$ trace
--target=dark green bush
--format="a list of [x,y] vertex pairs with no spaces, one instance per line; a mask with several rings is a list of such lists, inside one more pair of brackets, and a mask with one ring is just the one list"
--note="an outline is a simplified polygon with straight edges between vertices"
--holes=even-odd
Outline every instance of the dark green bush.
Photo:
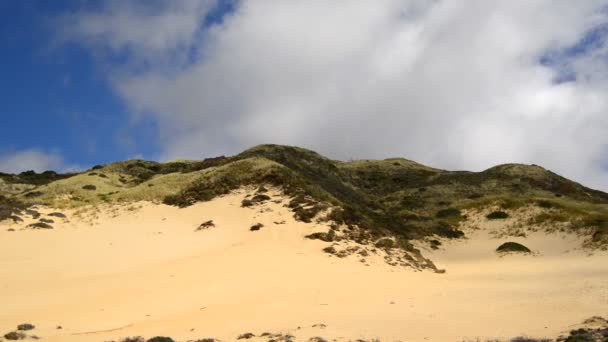
[[258,223],[256,224],[251,226],[249,230],[252,231],[257,231],[261,229],[261,228],[265,226],[264,225],[260,223]]
[[558,204],[552,201],[546,200],[538,200],[536,203],[536,205],[542,208],[549,209],[554,208],[558,208],[562,207]]
[[337,252],[337,251],[334,246],[329,246],[327,247],[326,247],[322,250],[326,253],[332,254],[336,254]]
[[88,184],[90,185],[84,185],[82,188],[82,189],[87,190],[93,191],[97,189],[95,185]]
[[435,216],[438,218],[455,217],[457,217],[461,215],[461,211],[459,209],[455,208],[449,208],[445,209],[438,210]]
[[375,246],[378,248],[386,248],[386,249],[395,247],[395,243],[392,239],[388,238],[382,238],[375,243]]
[[145,342],[145,339],[141,336],[135,336],[131,337],[127,337],[119,341],[122,342]]
[[318,232],[311,234],[305,236],[305,238],[310,239],[315,239],[327,242],[331,242],[334,241],[335,237],[335,232],[334,230],[330,230],[330,231],[326,233],[324,232]]
[[525,246],[521,244],[514,242],[508,242],[501,244],[495,251],[505,253],[510,252],[527,253],[531,253],[531,250]]
[[12,331],[14,332],[10,332],[4,335],[4,338],[8,340],[21,340],[26,339],[27,336],[23,333],[18,331]]
[[35,326],[32,324],[28,323],[24,323],[17,326],[17,329],[21,331],[26,331],[35,329]]
[[255,337],[255,334],[251,333],[245,333],[240,335],[236,338],[240,340],[241,339],[249,339]]
[[454,228],[447,223],[443,222],[439,222],[434,226],[432,230],[436,235],[452,239],[462,238],[465,235],[463,231]]
[[154,337],[147,340],[146,342],[175,342],[172,338],[168,337],[158,336],[156,337]]
[[47,215],[50,216],[61,218],[66,218],[66,215],[60,212],[52,212]]
[[492,220],[501,219],[505,219],[509,217],[509,216],[506,212],[502,211],[495,211],[491,213],[487,215],[486,214],[486,218]]
[[28,227],[36,229],[53,229],[53,226],[50,225],[46,223],[42,222],[37,222],[35,223],[29,224]]

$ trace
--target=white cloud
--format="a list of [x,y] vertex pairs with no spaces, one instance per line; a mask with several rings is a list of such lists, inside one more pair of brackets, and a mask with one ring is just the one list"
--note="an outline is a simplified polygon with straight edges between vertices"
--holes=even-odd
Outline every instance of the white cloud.
[[63,35],[62,39],[77,40],[90,47],[101,48],[107,53],[124,54],[140,63],[146,63],[164,61],[176,62],[180,58],[186,57],[201,27],[201,20],[214,4],[214,0],[185,0],[175,1],[167,0],[142,2],[132,1],[110,0],[103,3],[102,7],[96,11],[88,11],[84,10],[74,13],[65,15],[59,19],[58,23]]
[[54,153],[48,153],[34,149],[30,149],[3,154],[0,154],[0,172],[9,173],[19,173],[24,171],[33,170],[37,172],[41,172],[49,170],[61,171],[65,171],[67,168],[62,157],[58,154]]
[[[206,156],[236,152],[251,145],[268,142],[301,145],[338,158],[374,158],[402,155],[437,167],[478,170],[503,162],[537,163],[587,184],[608,189],[608,176],[604,170],[608,133],[608,96],[608,71],[605,48],[596,49],[581,56],[561,56],[565,65],[579,75],[575,82],[555,83],[561,69],[539,63],[541,57],[551,51],[560,51],[576,43],[591,29],[606,22],[605,1],[560,1],[542,0],[520,1],[410,1],[388,0],[362,1],[285,1],[244,0],[224,22],[201,32],[174,24],[152,26],[152,22],[139,20],[139,14],[128,10],[80,14],[78,18],[95,18],[95,27],[114,27],[109,34],[90,34],[95,31],[78,24],[74,29],[79,35],[98,37],[97,46],[128,46],[150,57],[188,46],[189,51],[200,51],[193,60],[168,72],[165,65],[146,64],[146,72],[133,73],[118,69],[111,79],[115,89],[136,114],[152,116],[158,124],[166,158]],[[152,28],[161,43],[141,33]],[[198,12],[199,23],[207,11]],[[167,23],[173,13],[167,10]]]

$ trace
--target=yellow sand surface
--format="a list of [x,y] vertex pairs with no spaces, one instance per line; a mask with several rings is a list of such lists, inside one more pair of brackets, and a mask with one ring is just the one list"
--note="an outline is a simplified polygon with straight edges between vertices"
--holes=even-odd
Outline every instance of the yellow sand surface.
[[[478,218],[478,228],[467,231],[467,240],[447,241],[438,251],[423,251],[447,273],[440,274],[387,265],[380,254],[371,256],[363,264],[357,256],[338,258],[322,251],[329,243],[303,238],[308,234],[329,229],[325,224],[296,222],[286,205],[288,200],[273,192],[273,201],[253,208],[242,208],[240,204],[247,192],[241,191],[183,209],[147,202],[111,207],[92,208],[87,211],[64,211],[67,220],[55,218],[54,230],[38,230],[24,228],[31,220],[18,224],[0,222],[0,334],[14,330],[17,324],[28,322],[37,325],[31,333],[48,341],[77,342],[118,340],[127,336],[171,336],[179,341],[210,337],[233,342],[241,333],[250,332],[259,335],[264,332],[290,334],[299,342],[314,336],[340,341],[378,338],[383,341],[457,341],[518,336],[554,337],[588,317],[608,315],[608,254],[591,255],[577,248],[582,241],[574,236],[533,233],[524,238],[494,238],[491,227]],[[495,248],[504,241],[520,241],[534,251],[536,255],[496,255]],[[216,227],[196,231],[197,226],[212,219]],[[264,225],[259,231],[249,231],[256,222]],[[38,208],[44,214],[54,209]]]

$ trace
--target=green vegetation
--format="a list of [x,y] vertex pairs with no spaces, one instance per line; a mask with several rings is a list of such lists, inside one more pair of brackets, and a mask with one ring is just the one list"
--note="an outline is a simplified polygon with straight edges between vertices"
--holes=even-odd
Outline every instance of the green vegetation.
[[494,211],[487,215],[486,214],[486,218],[490,220],[492,220],[505,219],[509,217],[508,213],[507,213],[503,211]]
[[158,337],[154,337],[147,340],[146,342],[174,342],[176,341],[169,337],[157,336]]
[[531,253],[531,250],[525,246],[519,243],[513,242],[508,242],[501,244],[496,250],[497,252],[502,253],[507,253],[511,252],[518,253]]
[[22,323],[24,324],[20,324],[17,326],[17,330],[22,331],[26,331],[35,329],[35,326],[33,324],[27,323]]
[[334,241],[335,237],[335,231],[333,230],[328,230],[330,231],[326,233],[324,232],[319,232],[315,233],[305,236],[305,238],[311,239],[315,239],[327,242],[331,242]]
[[393,237],[397,247],[408,251],[417,257],[421,256],[410,241],[417,239],[461,238],[465,233],[457,228],[462,220],[466,220],[463,210],[498,206],[500,210],[489,215],[489,219],[507,218],[506,213],[532,205],[541,211],[530,222],[548,227],[558,223],[568,223],[568,229],[588,231],[594,246],[608,246],[608,194],[587,188],[535,165],[505,164],[481,172],[449,171],[432,168],[406,159],[364,160],[345,162],[328,159],[312,151],[296,147],[275,145],[260,145],[230,157],[209,158],[201,161],[176,161],[162,163],[140,160],[131,160],[97,166],[80,174],[33,173],[29,172],[16,175],[0,174],[0,219],[22,216],[29,206],[39,204],[62,208],[70,208],[103,203],[118,203],[145,200],[186,207],[200,201],[207,201],[241,187],[250,186],[258,189],[255,195],[243,201],[242,206],[251,206],[271,199],[266,193],[269,186],[280,188],[291,200],[288,205],[297,220],[309,222],[316,218],[329,220],[335,224],[361,228],[364,233],[353,234],[357,239],[371,243],[387,236]]
[[4,335],[4,338],[8,340],[22,340],[27,338],[26,334],[22,333],[24,332],[16,331],[12,331],[14,332],[10,332]]
[[27,225],[29,228],[40,229],[53,229],[53,226],[49,225],[48,223],[42,222],[38,222]]
[[246,333],[239,335],[237,338],[238,340],[243,339],[249,339],[255,337],[255,334],[251,333]]
[[458,217],[461,215],[461,211],[459,209],[453,208],[448,208],[446,209],[442,209],[437,212],[435,216],[438,218],[454,217]]

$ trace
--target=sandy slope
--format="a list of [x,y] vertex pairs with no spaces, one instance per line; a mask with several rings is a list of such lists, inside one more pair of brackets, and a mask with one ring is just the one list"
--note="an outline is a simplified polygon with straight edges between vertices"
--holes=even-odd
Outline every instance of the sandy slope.
[[[168,335],[181,340],[210,337],[231,341],[244,332],[291,333],[304,342],[313,335],[345,341],[357,338],[380,338],[384,341],[455,341],[477,337],[510,337],[522,334],[554,337],[572,325],[594,315],[608,316],[608,255],[599,253],[591,257],[573,248],[581,243],[574,237],[548,236],[538,233],[517,239],[538,252],[538,256],[497,256],[493,251],[504,239],[493,239],[487,230],[470,231],[470,240],[450,243],[430,255],[447,273],[416,272],[389,266],[378,256],[369,259],[366,267],[356,256],[340,259],[321,252],[327,243],[302,238],[308,233],[326,230],[325,226],[295,222],[283,203],[269,203],[254,209],[240,207],[244,191],[184,209],[146,203],[128,207],[82,213],[66,212],[69,222],[56,223],[54,230],[19,230],[9,233],[6,228],[18,226],[4,222],[0,226],[0,333],[9,332],[19,323],[32,322],[38,327],[32,332],[48,341],[103,341],[131,335]],[[195,232],[199,224],[211,218],[217,227]],[[258,221],[266,226],[252,233],[248,228]]]

